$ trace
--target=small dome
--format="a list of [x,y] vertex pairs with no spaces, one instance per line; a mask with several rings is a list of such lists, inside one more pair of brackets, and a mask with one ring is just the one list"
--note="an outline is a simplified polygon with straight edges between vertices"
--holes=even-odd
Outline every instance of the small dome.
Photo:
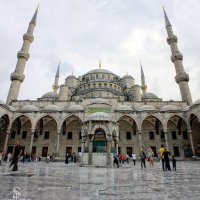
[[129,111],[133,111],[133,110],[130,106],[126,105],[118,105],[116,109],[114,110],[116,111],[120,111],[118,112],[123,111],[121,112]]
[[124,79],[128,78],[135,79],[130,75],[125,75],[121,78]]
[[44,94],[41,98],[44,99],[42,98],[47,99],[58,99],[59,98],[59,94],[55,92],[48,92]]
[[74,75],[70,75],[66,77],[66,79],[70,79],[71,78],[76,79],[78,78]]
[[143,94],[142,95],[142,99],[158,99],[158,98],[155,94],[148,92]]
[[154,106],[150,105],[144,105],[140,107],[139,106],[138,111],[155,111],[156,110]]
[[59,112],[62,110],[56,105],[48,105],[46,106],[44,107],[46,108],[41,109],[41,111],[46,112]]
[[194,103],[194,105],[196,105],[200,104],[200,99],[197,99]]
[[181,111],[188,111],[190,109],[189,106],[188,106],[181,108]]
[[111,120],[111,116],[109,114],[102,112],[97,112],[93,114],[88,118],[88,121],[110,121]]
[[11,106],[9,106],[10,110],[14,112],[14,111],[18,111],[17,110],[15,107]]
[[90,104],[109,104],[108,100],[101,98],[95,98],[96,99],[92,99],[90,102]]
[[0,105],[5,105],[5,102],[2,100],[0,100]]
[[24,105],[26,106],[22,106],[19,110],[21,112],[37,112],[39,110],[36,106],[32,105]]
[[83,112],[85,110],[82,106],[78,105],[72,105],[68,107],[64,110],[66,111],[71,112]]
[[176,107],[178,106],[170,105],[166,105],[162,106],[160,110],[164,112],[165,111],[175,111],[180,110]]

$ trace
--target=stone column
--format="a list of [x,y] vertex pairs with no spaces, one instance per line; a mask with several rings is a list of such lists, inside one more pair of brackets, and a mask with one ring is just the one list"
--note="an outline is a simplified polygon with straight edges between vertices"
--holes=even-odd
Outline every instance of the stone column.
[[82,140],[81,151],[81,164],[83,164],[83,157],[85,145],[85,139],[84,141],[82,136]]
[[93,147],[93,143],[91,139],[91,136],[89,139],[89,149],[88,162],[89,165],[92,165],[92,157]]
[[31,131],[31,138],[29,151],[30,155],[32,153],[32,149],[34,137],[35,130],[33,128]]
[[188,129],[189,136],[191,145],[192,151],[193,156],[195,156],[195,151],[194,146],[192,133],[192,129]]
[[107,141],[107,165],[110,166],[111,164],[111,138],[108,138]]
[[141,135],[142,131],[140,130],[138,130],[138,134],[139,148],[139,154],[142,148],[142,140]]
[[60,131],[58,131],[57,135],[57,139],[56,152],[56,156],[59,157],[59,153],[60,141]]
[[[8,152],[5,151],[7,150],[7,146],[10,133],[10,130],[7,130],[6,132],[6,136],[4,145],[4,149],[3,150],[4,154]],[[12,153],[12,152],[11,151],[11,153]]]
[[116,155],[118,155],[119,154],[118,149],[118,141],[116,141],[115,144],[116,151]]
[[164,130],[165,139],[166,147],[169,151],[168,138],[168,134],[167,130]]

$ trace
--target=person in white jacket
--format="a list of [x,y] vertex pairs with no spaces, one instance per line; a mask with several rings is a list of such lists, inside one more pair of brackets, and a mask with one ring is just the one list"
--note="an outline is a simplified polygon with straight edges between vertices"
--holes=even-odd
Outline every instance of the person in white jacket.
[[136,153],[133,152],[132,155],[132,159],[135,166],[136,163]]

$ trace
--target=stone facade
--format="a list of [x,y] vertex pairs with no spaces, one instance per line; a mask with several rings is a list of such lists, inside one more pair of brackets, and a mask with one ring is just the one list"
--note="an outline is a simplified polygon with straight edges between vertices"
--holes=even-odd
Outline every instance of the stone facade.
[[[47,154],[54,154],[63,159],[66,153],[74,153],[82,152],[82,159],[88,164],[98,164],[98,155],[106,165],[112,165],[112,153],[118,153],[131,155],[133,151],[138,155],[141,149],[152,148],[156,157],[161,144],[165,145],[176,157],[183,158],[198,154],[198,147],[200,147],[200,100],[197,100],[193,105],[188,85],[189,77],[184,71],[182,63],[182,56],[177,54],[177,37],[175,37],[168,19],[165,12],[165,17],[168,34],[168,42],[172,48],[173,60],[177,73],[176,80],[179,85],[182,96],[182,101],[164,101],[156,95],[147,91],[144,74],[141,67],[141,75],[142,85],[135,84],[135,80],[132,76],[128,75],[121,77],[105,69],[99,68],[90,71],[81,76],[70,75],[65,79],[65,83],[61,85],[58,92],[59,68],[57,71],[53,87],[54,91],[48,92],[41,97],[34,101],[30,100],[17,100],[20,85],[24,78],[23,74],[26,58],[20,54],[18,63],[16,67],[15,74],[11,76],[11,88],[8,94],[7,104],[0,100],[0,148],[6,153],[12,151],[16,139],[20,139],[21,143],[26,152],[46,157]],[[28,32],[24,37],[24,52],[28,54],[29,45],[33,40],[32,36],[34,27],[36,22],[37,10],[29,26]]]

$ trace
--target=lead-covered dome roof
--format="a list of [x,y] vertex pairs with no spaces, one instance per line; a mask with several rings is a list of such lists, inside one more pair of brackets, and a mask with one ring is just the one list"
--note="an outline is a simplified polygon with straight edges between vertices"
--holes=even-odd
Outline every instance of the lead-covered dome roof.
[[91,74],[96,74],[100,73],[109,74],[115,74],[110,71],[105,69],[93,69],[95,70],[91,70],[84,75]]
[[78,105],[72,105],[70,106],[65,108],[64,110],[70,112],[83,112],[85,110],[82,106]]
[[148,92],[143,94],[142,95],[142,99],[158,99],[157,95],[156,95],[153,93]]
[[40,98],[45,99],[58,99],[59,98],[59,94],[55,92],[48,92],[46,93]]
[[88,121],[110,121],[111,120],[111,116],[109,114],[102,112],[97,112],[93,114],[88,118]]
[[37,112],[39,110],[36,106],[32,105],[26,105],[22,106],[19,110],[21,112]]
[[197,99],[194,103],[194,105],[196,105],[200,104],[200,99]]
[[45,106],[45,107],[41,109],[41,111],[46,112],[60,112],[61,111],[60,107],[59,107],[56,105],[49,105]]

